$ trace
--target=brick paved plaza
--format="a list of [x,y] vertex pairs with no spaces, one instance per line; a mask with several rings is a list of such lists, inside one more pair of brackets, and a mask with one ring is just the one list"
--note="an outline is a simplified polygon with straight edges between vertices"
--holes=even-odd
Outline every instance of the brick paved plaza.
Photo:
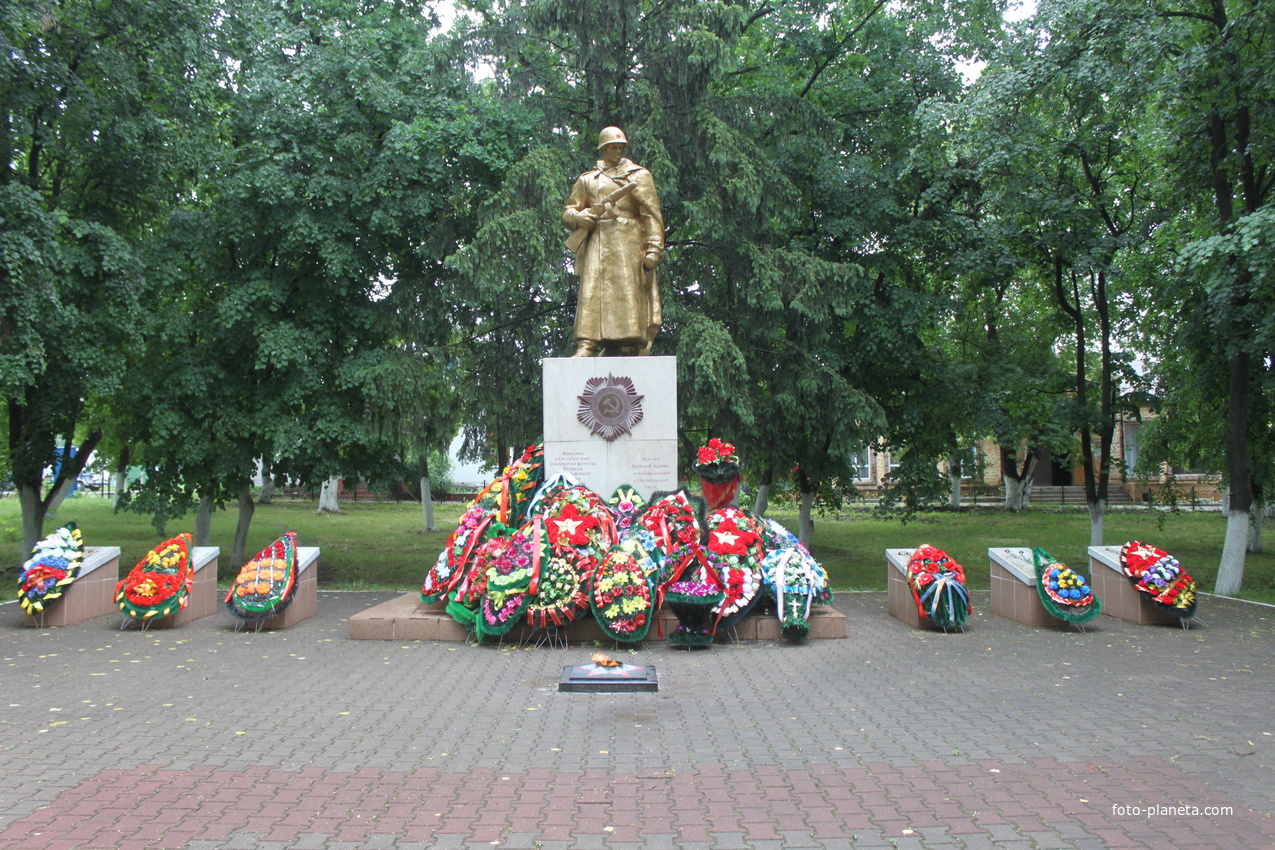
[[659,694],[558,694],[556,684],[565,664],[585,662],[593,646],[560,650],[348,640],[347,617],[398,594],[322,592],[317,616],[283,632],[236,633],[224,612],[173,631],[120,631],[118,616],[46,631],[21,627],[18,605],[0,606],[0,848],[478,848],[1189,847],[1275,847],[1275,608],[1204,597],[1198,628],[1140,627],[1102,616],[1083,634],[1064,628],[1032,628],[990,615],[987,594],[977,594],[967,634],[916,632],[887,616],[885,593],[838,594],[836,606],[848,616],[848,638],[791,646],[766,642],[730,644],[691,654],[658,643],[621,657],[659,668]]

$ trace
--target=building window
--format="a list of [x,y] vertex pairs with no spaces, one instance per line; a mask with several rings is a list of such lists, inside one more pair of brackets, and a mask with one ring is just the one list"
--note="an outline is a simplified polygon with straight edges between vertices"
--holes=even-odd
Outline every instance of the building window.
[[1137,463],[1139,452],[1139,439],[1140,422],[1124,422],[1123,427],[1123,457],[1126,475],[1132,474]]
[[888,452],[886,456],[887,462],[887,471],[891,473],[895,472],[901,465],[901,453],[897,454],[893,452]]
[[854,480],[857,482],[869,482],[872,478],[872,453],[870,447],[865,446],[853,454],[851,460],[854,471]]

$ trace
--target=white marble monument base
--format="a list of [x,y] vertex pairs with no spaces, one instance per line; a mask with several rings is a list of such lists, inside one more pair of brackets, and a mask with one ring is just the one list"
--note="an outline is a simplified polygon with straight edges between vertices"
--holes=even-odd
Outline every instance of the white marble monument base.
[[[646,499],[655,491],[671,491],[677,487],[677,378],[675,357],[582,357],[578,358],[546,358],[543,362],[543,394],[546,478],[566,472],[606,499],[621,485],[631,485]],[[613,401],[584,414],[587,421],[591,415],[596,427],[581,421],[582,408],[589,408],[588,398],[602,394],[596,385],[591,393],[587,384],[591,379],[631,380],[636,402]],[[593,430],[620,431],[613,441]]]

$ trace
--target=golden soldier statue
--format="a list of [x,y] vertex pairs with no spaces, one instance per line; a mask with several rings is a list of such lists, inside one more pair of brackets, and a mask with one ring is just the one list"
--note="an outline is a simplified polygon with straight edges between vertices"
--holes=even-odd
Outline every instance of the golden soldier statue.
[[663,319],[655,269],[663,255],[663,225],[659,202],[650,172],[624,157],[627,140],[620,128],[610,127],[601,130],[598,146],[603,158],[576,181],[561,217],[563,224],[574,231],[566,243],[576,254],[575,269],[581,279],[575,327],[576,356],[591,356],[599,353],[619,355],[648,355]]

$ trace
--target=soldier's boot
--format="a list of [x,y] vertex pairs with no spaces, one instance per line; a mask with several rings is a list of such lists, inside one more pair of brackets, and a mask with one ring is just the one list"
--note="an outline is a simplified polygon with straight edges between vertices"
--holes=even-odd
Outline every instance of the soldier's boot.
[[577,349],[573,356],[576,357],[588,357],[595,356],[598,345],[597,341],[585,339],[577,339]]

